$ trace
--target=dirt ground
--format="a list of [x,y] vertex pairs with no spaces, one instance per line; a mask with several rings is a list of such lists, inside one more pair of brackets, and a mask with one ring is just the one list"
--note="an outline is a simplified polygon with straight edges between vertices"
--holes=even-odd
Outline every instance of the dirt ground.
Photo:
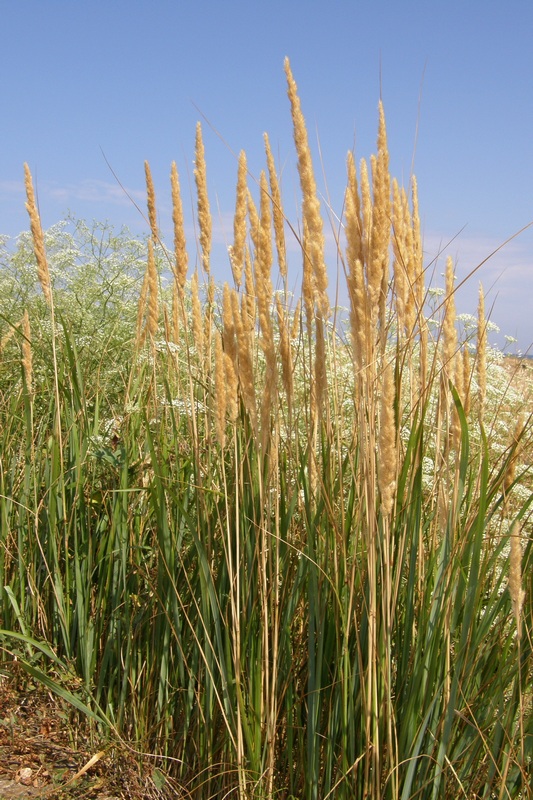
[[148,768],[143,778],[137,758],[117,746],[92,742],[83,719],[76,720],[70,707],[45,689],[28,684],[28,675],[17,675],[10,664],[9,675],[5,668],[0,675],[0,800],[15,798],[43,798],[69,800],[80,798],[87,800],[160,800],[164,797],[181,797],[178,793],[158,790],[153,778],[153,769]]

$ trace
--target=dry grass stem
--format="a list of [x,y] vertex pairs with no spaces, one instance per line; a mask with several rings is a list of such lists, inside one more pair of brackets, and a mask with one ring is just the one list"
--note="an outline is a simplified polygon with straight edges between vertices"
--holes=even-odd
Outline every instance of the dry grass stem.
[[326,346],[326,338],[325,323],[321,315],[317,314],[315,322],[316,336],[316,340],[314,370],[315,385],[314,390],[316,394],[316,408],[319,419],[322,419],[327,392],[327,369]]
[[148,304],[147,333],[152,341],[157,335],[159,320],[159,283],[157,269],[155,259],[153,243],[151,239],[148,242]]
[[217,332],[215,335],[215,392],[213,398],[215,417],[217,438],[222,450],[224,449],[226,436],[225,432],[227,400],[226,383],[226,370],[221,335]]
[[485,316],[485,311],[484,294],[482,285],[480,284],[479,291],[477,333],[477,343],[476,364],[478,384],[479,416],[482,421],[484,416],[486,397],[487,375],[487,322]]
[[184,315],[185,311],[180,293],[178,282],[175,277],[172,286],[172,300],[171,323],[171,341],[177,344],[179,340],[180,322],[180,316]]
[[192,277],[191,284],[192,318],[192,323],[195,346],[201,363],[203,362],[204,348],[204,332],[201,303],[200,303],[198,274],[196,270]]
[[22,332],[23,336],[21,345],[22,355],[22,361],[24,376],[27,388],[30,394],[32,393],[33,379],[33,366],[32,355],[31,334],[30,321],[27,309],[25,309],[22,321]]
[[[233,315],[233,325],[236,336],[237,358],[237,367],[236,371],[241,389],[242,396],[254,431],[257,435],[257,411],[255,385],[254,364],[250,333],[243,322],[243,317],[236,292],[231,290],[231,299]],[[245,312],[245,320],[247,315]]]
[[224,361],[226,388],[226,397],[227,415],[230,422],[234,424],[237,421],[239,408],[238,403],[238,381],[235,369],[235,361],[224,351]]
[[412,175],[412,211],[413,255],[413,263],[414,281],[413,292],[416,302],[417,316],[419,320],[419,326],[421,326],[421,320],[425,298],[425,287],[423,261],[423,252],[419,211],[418,188],[416,177]]
[[525,598],[525,592],[522,586],[522,556],[521,531],[518,522],[515,522],[511,528],[510,537],[510,553],[509,576],[509,589],[512,601],[513,611],[515,617],[518,637],[520,638],[522,626],[521,624],[522,610]]
[[[455,355],[454,373],[455,377],[455,387],[459,398],[464,409],[465,392],[462,350],[458,350]],[[454,407],[453,411],[452,430],[452,447],[458,452],[461,440],[461,425],[458,410]]]
[[276,304],[280,342],[279,343],[282,372],[282,379],[286,397],[289,417],[291,417],[294,391],[292,350],[289,331],[287,325],[287,319],[279,295],[276,295]]
[[470,353],[466,343],[462,351],[463,391],[463,395],[462,399],[463,407],[466,416],[468,416],[470,412],[471,402],[471,376]]
[[382,380],[382,392],[380,406],[380,413],[378,447],[378,483],[381,499],[381,507],[384,515],[389,516],[392,512],[396,482],[396,463],[397,459],[396,436],[396,430],[394,412],[395,396],[394,373],[391,364],[386,364],[383,371]]
[[148,260],[139,297],[138,303],[136,329],[136,344],[137,348],[142,347],[146,336],[146,327],[144,326],[146,306],[149,292],[150,272],[150,265]]

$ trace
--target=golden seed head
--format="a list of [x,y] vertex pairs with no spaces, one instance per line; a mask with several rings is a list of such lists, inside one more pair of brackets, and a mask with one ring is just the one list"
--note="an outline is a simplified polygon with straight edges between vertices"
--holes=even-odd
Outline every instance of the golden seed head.
[[271,150],[268,136],[265,132],[264,137],[267,160],[267,165],[269,174],[270,192],[272,204],[274,228],[279,271],[283,279],[287,279],[287,270],[284,227],[284,217],[281,198],[281,194],[277,175],[273,156]]
[[183,211],[177,167],[175,162],[172,162],[171,169],[172,214],[174,233],[174,251],[175,259],[174,276],[180,291],[184,288],[188,266],[188,256],[186,246]]
[[[380,100],[379,106],[378,147],[378,155],[371,158],[373,191],[371,245],[368,263],[368,279],[371,307],[380,309],[380,318],[384,315],[382,311],[385,298],[383,288],[388,282],[390,228],[391,212],[389,161],[385,121],[383,106]],[[382,325],[385,320],[379,319]]]
[[354,157],[352,152],[349,152],[347,159],[347,171],[348,177],[345,204],[345,216],[346,220],[345,231],[347,247],[347,256],[349,265],[353,265],[357,259],[363,261],[361,206],[358,187]]
[[10,327],[6,334],[1,338],[0,343],[0,355],[8,343],[13,337],[16,332],[19,328],[22,323],[22,319],[14,326]]
[[147,196],[148,218],[152,237],[154,244],[158,242],[159,238],[157,223],[157,219],[155,193],[151,171],[148,160],[144,162]]
[[305,238],[306,247],[316,289],[316,300],[321,314],[325,317],[329,316],[330,309],[327,291],[328,285],[328,279],[324,256],[324,244],[323,225],[320,209],[320,202],[318,198],[310,148],[309,146],[306,127],[296,86],[290,67],[289,60],[285,58],[285,69],[287,80],[289,97],[293,122],[293,133],[298,159],[298,169],[303,200],[302,212],[304,224],[307,228]]
[[369,258],[370,256],[370,246],[372,234],[372,202],[367,161],[363,158],[360,162],[361,211],[362,227],[362,251],[363,255],[362,262],[368,271]]
[[198,221],[200,234],[199,238],[202,252],[202,262],[205,272],[209,275],[210,269],[210,257],[212,233],[212,223],[207,188],[207,180],[205,154],[202,136],[201,124],[197,122],[196,133],[195,162],[194,174],[197,190],[197,199]]
[[25,174],[25,185],[27,198],[26,207],[29,215],[35,256],[37,263],[38,277],[45,299],[49,306],[52,306],[52,298],[50,274],[45,250],[44,239],[41,223],[35,199],[31,174],[29,167],[25,162],[24,166]]
[[245,151],[241,151],[239,157],[235,212],[234,217],[234,241],[231,251],[231,265],[234,279],[236,286],[240,287],[242,279],[242,273],[244,265],[244,250],[246,235],[247,196],[248,192],[246,180],[247,176],[247,163]]
[[270,310],[272,295],[271,267],[272,263],[271,215],[269,194],[267,180],[263,170],[260,177],[261,198],[259,227],[257,231],[257,246],[255,270],[256,271],[255,290],[258,310],[259,322],[263,339],[263,347],[269,363],[275,363],[273,331]]
[[454,377],[455,354],[457,350],[457,333],[455,325],[456,318],[454,276],[453,259],[449,256],[446,262],[446,266],[445,279],[446,283],[445,296],[444,317],[442,330],[443,338],[443,344],[442,359],[444,368],[449,379],[453,382]]

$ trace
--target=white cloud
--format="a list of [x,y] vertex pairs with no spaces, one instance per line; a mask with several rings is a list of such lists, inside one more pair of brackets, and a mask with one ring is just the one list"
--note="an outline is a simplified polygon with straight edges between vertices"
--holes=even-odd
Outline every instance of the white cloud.
[[61,185],[45,182],[39,187],[41,193],[59,202],[68,203],[75,201],[92,202],[101,204],[122,205],[131,205],[132,199],[137,203],[145,203],[146,195],[145,191],[121,186],[115,183],[92,179],[86,179],[77,183]]
[[5,181],[0,181],[0,195],[4,196],[19,195],[24,194],[24,181]]

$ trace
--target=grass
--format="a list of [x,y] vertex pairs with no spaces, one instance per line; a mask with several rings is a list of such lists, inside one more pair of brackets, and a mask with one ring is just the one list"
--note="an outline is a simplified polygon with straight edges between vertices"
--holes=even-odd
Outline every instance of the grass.
[[[487,346],[483,293],[472,331],[463,334],[455,313],[453,263],[448,259],[444,292],[426,284],[415,180],[407,193],[389,176],[385,118],[380,105],[377,155],[357,168],[349,155],[342,241],[337,244],[350,304],[346,321],[329,304],[322,221],[303,116],[288,61],[286,68],[302,189],[302,218],[298,226],[284,217],[273,159],[266,139],[267,170],[259,182],[258,204],[246,187],[246,161],[240,155],[234,247],[229,251],[234,285],[216,289],[211,270],[211,230],[201,127],[196,138],[200,265],[188,281],[178,173],[171,171],[176,250],[170,253],[158,237],[151,173],[146,165],[150,237],[143,284],[139,242],[81,225],[70,240],[61,229],[44,236],[28,191],[34,254],[25,238],[3,277],[2,360],[0,367],[0,548],[1,636],[5,671],[12,661],[88,718],[95,738],[108,738],[137,753],[150,753],[158,775],[167,774],[182,797],[303,798],[531,798],[533,739],[532,672],[531,395],[521,375],[520,392],[502,357]],[[301,229],[302,279],[301,304],[287,292],[285,237]]]

